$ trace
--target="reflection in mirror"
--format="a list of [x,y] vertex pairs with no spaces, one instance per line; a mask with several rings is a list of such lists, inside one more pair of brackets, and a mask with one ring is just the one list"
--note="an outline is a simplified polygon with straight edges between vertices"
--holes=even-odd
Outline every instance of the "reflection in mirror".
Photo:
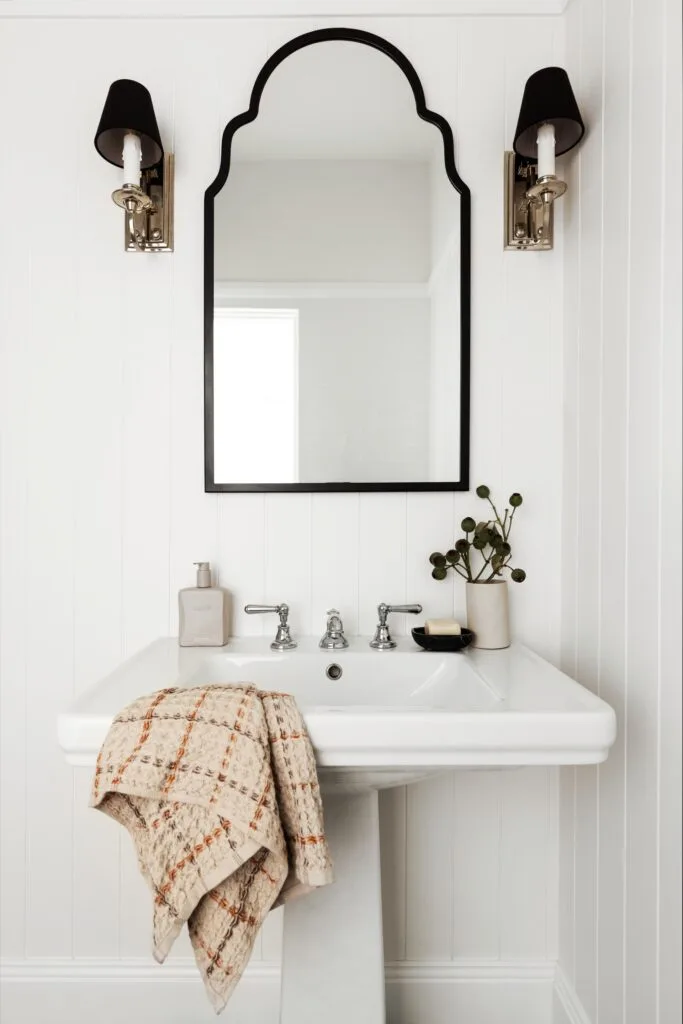
[[330,39],[298,50],[277,65],[265,84],[257,118],[234,132],[229,152],[229,174],[213,202],[213,288],[208,451],[209,489],[384,489],[461,486],[466,469],[462,457],[463,388],[461,357],[461,196],[446,173],[442,131],[416,116],[416,96],[404,71],[381,50],[346,39]]

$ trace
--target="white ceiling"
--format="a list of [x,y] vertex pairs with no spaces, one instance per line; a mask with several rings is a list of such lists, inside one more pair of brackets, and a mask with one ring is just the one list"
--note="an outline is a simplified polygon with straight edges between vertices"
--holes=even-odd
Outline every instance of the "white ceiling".
[[345,41],[327,41],[300,49],[277,67],[266,84],[258,118],[235,134],[232,158],[242,160],[279,159],[384,159],[429,160],[442,146],[440,131],[417,116],[412,90],[403,72],[390,58],[367,45]]

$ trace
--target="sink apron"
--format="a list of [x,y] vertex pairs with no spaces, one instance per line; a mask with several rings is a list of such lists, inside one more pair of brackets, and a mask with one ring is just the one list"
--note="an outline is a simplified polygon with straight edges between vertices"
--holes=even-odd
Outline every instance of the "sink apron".
[[382,925],[378,791],[369,790],[355,794],[324,795],[325,828],[334,862],[336,883],[285,905],[281,992],[280,1024],[385,1024],[384,963]]

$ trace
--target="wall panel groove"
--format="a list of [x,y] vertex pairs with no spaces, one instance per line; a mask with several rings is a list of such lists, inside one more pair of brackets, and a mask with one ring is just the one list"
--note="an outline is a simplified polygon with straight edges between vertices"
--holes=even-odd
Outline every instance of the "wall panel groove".
[[[680,955],[680,934],[671,934],[680,906],[680,711],[673,725],[668,710],[680,709],[681,655],[669,642],[673,609],[680,641],[681,432],[663,429],[666,415],[680,423],[681,280],[675,285],[669,271],[680,273],[681,124],[667,115],[681,108],[680,5],[673,0],[574,2],[568,9],[568,62],[589,131],[580,153],[576,203],[566,204],[565,229],[579,238],[578,259],[565,261],[566,292],[580,295],[578,312],[566,306],[565,358],[577,371],[565,376],[565,451],[578,444],[578,464],[565,463],[565,517],[580,522],[577,558],[565,533],[564,602],[579,602],[578,625],[566,621],[563,640],[566,662],[576,661],[578,678],[615,707],[620,734],[607,762],[596,773],[579,770],[574,805],[561,796],[562,864],[560,898],[561,964],[592,1024],[673,1023],[681,1018],[680,972],[668,950],[671,943]],[[642,153],[652,153],[655,180],[668,186],[649,191]],[[667,49],[675,25],[676,47]],[[671,843],[679,859],[674,872]]]

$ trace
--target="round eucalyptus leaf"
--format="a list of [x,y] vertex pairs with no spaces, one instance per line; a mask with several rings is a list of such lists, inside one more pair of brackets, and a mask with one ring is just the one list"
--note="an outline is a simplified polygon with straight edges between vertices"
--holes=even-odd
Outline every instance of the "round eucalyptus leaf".
[[475,531],[476,525],[475,520],[471,517],[467,517],[462,520],[461,525],[462,530],[467,533]]
[[430,555],[429,560],[433,566],[441,568],[446,566],[446,557],[442,553],[434,552]]
[[446,552],[446,561],[454,565],[460,561],[460,554],[456,549],[451,549]]
[[456,542],[455,546],[455,550],[461,554],[465,554],[469,551],[470,543],[466,539],[462,538]]
[[526,572],[522,569],[517,568],[512,570],[511,575],[511,579],[515,582],[519,583],[523,582],[526,578]]
[[472,543],[473,547],[477,550],[481,551],[487,546],[488,542],[487,537],[480,533],[474,535]]
[[516,508],[522,505],[523,501],[522,495],[516,492],[510,496],[509,501],[510,505],[514,508]]
[[507,542],[503,541],[502,543],[498,545],[498,551],[503,555],[508,557],[511,553],[511,545]]
[[477,496],[483,499],[487,499],[490,495],[490,489],[485,485],[479,485],[476,489]]
[[431,574],[434,579],[441,581],[445,579],[447,575],[447,568],[438,566],[434,567]]

